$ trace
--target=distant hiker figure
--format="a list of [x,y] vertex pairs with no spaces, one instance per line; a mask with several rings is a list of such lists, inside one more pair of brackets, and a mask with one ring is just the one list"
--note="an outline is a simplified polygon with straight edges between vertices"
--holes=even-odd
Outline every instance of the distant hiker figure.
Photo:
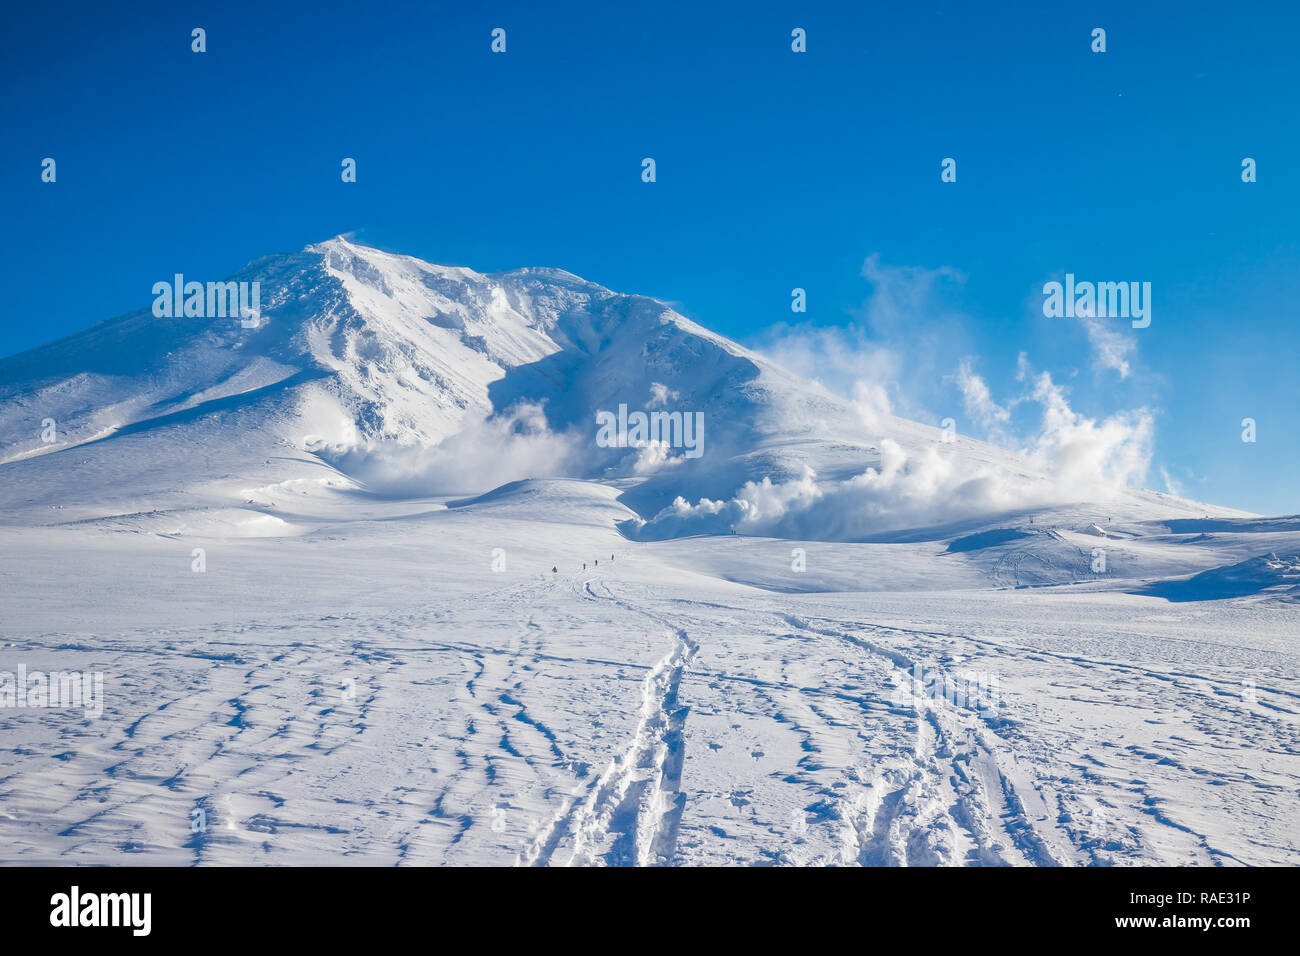
[[558,573],[558,571],[557,567],[552,566],[554,567],[552,569],[553,573]]
[[596,561],[596,567],[600,567],[600,558],[597,558]]

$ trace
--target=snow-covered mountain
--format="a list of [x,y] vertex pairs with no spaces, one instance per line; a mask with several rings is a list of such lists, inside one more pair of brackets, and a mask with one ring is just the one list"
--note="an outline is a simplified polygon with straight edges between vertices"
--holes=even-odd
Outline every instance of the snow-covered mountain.
[[[1041,461],[895,417],[872,415],[645,296],[619,294],[557,269],[524,269],[494,274],[431,264],[336,238],[296,253],[260,259],[229,280],[261,283],[261,317],[254,329],[235,318],[160,317],[144,309],[0,362],[0,461],[17,481],[4,503],[12,509],[57,505],[84,520],[107,501],[166,509],[179,495],[210,508],[244,503],[247,486],[323,480],[387,495],[484,493],[511,480],[558,476],[621,481],[621,501],[633,511],[624,533],[645,538],[737,531],[791,537],[862,540],[1007,512],[1092,502],[1080,515],[1161,518],[1233,514],[1155,494],[1094,483],[1081,491]],[[597,412],[618,413],[669,414],[698,418],[697,449],[600,439]]]
[[[51,451],[190,411],[252,404],[272,397],[266,412],[281,436],[296,443],[317,423],[324,438],[338,442],[387,440],[435,443],[458,430],[467,413],[499,411],[520,397],[550,402],[549,416],[563,426],[622,399],[645,404],[653,380],[670,380],[688,402],[723,398],[722,412],[749,410],[724,394],[766,374],[788,387],[795,381],[738,346],[697,326],[652,299],[617,294],[557,269],[524,269],[489,276],[357,246],[341,238],[256,262],[229,279],[262,283],[261,327],[245,330],[237,319],[155,318],[148,309],[113,320],[3,362],[4,439],[17,447],[7,457]],[[64,422],[64,439],[55,446],[42,445],[20,414],[33,408]],[[737,421],[723,428],[724,435],[745,427]],[[754,395],[752,405],[771,398]]]
[[[485,276],[334,240],[254,263],[232,280],[261,283],[259,318],[159,318],[146,308],[0,363],[0,831],[0,863],[782,864],[941,865],[1296,864],[1299,517],[1263,519],[1106,482],[1069,464],[1093,456],[1021,454],[859,408],[643,296],[621,295],[557,270],[527,269]],[[660,445],[601,440],[599,413],[701,416],[703,441]],[[53,705],[41,682],[54,673],[80,675],[94,697]],[[39,705],[16,706],[17,680],[36,682]]]

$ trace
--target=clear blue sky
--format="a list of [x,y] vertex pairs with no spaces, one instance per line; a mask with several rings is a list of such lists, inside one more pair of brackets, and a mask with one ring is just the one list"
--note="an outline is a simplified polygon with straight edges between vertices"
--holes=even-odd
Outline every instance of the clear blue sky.
[[[944,292],[944,305],[964,320],[964,344],[998,398],[1012,395],[1018,354],[1070,385],[1073,407],[1095,417],[1142,404],[1157,411],[1152,487],[1165,467],[1189,496],[1267,513],[1300,512],[1297,435],[1300,274],[1299,4],[1027,3],[993,12],[988,4],[682,3],[253,3],[23,4],[7,9],[0,59],[0,205],[4,218],[0,354],[9,355],[151,302],[150,285],[177,272],[203,280],[227,275],[252,259],[350,231],[359,241],[485,272],[528,265],[556,265],[620,291],[658,295],[713,329],[748,343],[779,322],[845,325],[873,293],[862,264],[873,253],[889,266],[955,270],[966,278]],[[1070,270],[1083,279],[1151,281],[1155,306],[1127,379],[1093,370],[1079,331],[1041,315],[1041,284]],[[808,315],[790,314],[790,290],[808,289]],[[940,183],[939,161],[958,159],[958,183]],[[340,159],[357,158],[358,183],[340,182]],[[507,29],[507,54],[489,52],[491,28]],[[790,52],[791,28],[807,29],[808,54]],[[1258,443],[1240,442],[1241,418],[1258,420]],[[206,28],[208,53],[190,52],[190,29]],[[640,160],[655,157],[659,182],[640,182]],[[56,158],[58,183],[40,183],[40,161]],[[1256,158],[1259,182],[1241,183],[1240,161]],[[1107,29],[1107,53],[1090,52],[1092,28]]]

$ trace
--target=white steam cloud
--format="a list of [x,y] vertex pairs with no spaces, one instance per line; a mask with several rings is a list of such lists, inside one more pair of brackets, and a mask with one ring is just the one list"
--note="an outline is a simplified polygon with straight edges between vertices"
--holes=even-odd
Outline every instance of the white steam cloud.
[[459,431],[434,446],[408,445],[387,441],[321,455],[375,494],[397,497],[428,495],[480,493],[518,479],[567,475],[582,464],[583,443],[575,434],[551,431],[541,404],[520,403],[499,416],[488,417],[481,411],[470,412]]
[[[1036,404],[1042,412],[1033,440],[1019,452],[1025,468],[1011,468],[955,456],[940,443],[911,451],[889,438],[879,442],[879,463],[844,481],[823,481],[808,467],[798,479],[746,483],[729,500],[702,499],[693,504],[680,497],[634,532],[641,538],[663,538],[696,533],[740,533],[815,540],[859,540],[896,530],[940,525],[982,516],[1081,501],[1105,501],[1122,485],[1144,477],[1150,465],[1154,418],[1148,410],[1122,411],[1102,419],[1091,418],[1072,409],[1065,390],[1046,372],[1033,374],[1022,354],[1019,377],[1028,386],[1013,404]],[[969,409],[997,427],[1010,421],[1009,407],[997,403],[986,385],[966,362],[959,367],[958,381]]]

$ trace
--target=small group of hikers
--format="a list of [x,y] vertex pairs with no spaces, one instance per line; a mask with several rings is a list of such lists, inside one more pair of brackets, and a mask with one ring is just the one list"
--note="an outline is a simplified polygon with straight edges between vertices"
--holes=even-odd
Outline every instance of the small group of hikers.
[[[552,571],[554,573],[558,573],[558,566],[553,566]],[[583,562],[583,570],[587,570],[588,566],[587,562]],[[615,555],[611,554],[609,560],[611,563],[614,559],[614,556]],[[594,562],[594,566],[598,566],[598,558]]]

